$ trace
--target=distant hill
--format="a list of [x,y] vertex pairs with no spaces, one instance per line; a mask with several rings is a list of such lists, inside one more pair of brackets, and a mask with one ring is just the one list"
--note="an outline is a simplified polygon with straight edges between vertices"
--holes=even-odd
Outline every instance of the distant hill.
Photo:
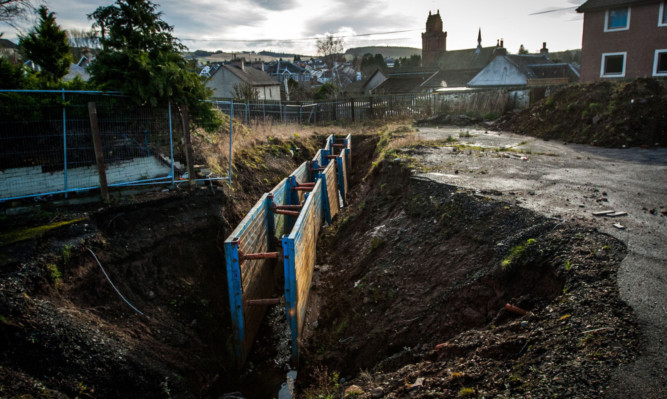
[[360,47],[352,48],[348,49],[345,53],[347,55],[360,57],[367,53],[374,54],[382,54],[383,57],[401,58],[402,57],[408,58],[413,55],[420,55],[421,57],[422,50],[421,48],[403,47],[379,46],[370,46],[368,47]]

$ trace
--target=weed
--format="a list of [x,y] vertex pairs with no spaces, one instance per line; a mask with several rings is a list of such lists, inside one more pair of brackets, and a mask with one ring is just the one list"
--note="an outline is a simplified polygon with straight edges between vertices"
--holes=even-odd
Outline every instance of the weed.
[[62,260],[64,265],[66,265],[68,264],[71,257],[71,255],[72,245],[66,245],[62,248],[61,253]]
[[570,112],[575,109],[576,105],[577,104],[572,103],[569,103],[566,107],[566,111],[569,112]]
[[570,314],[566,314],[562,316],[558,319],[561,321],[563,321],[569,319],[572,315]]
[[554,98],[552,97],[547,97],[545,100],[545,105],[547,106],[551,106],[554,102]]
[[459,397],[470,397],[475,395],[475,393],[476,393],[474,388],[469,388],[463,387],[459,392]]
[[458,141],[459,140],[451,135],[448,135],[447,139],[446,140],[447,143],[450,143]]
[[571,260],[567,260],[565,266],[564,266],[566,271],[567,271],[571,270],[572,266],[571,262],[569,261]]
[[340,376],[338,372],[331,372],[325,367],[317,367],[312,374],[313,384],[303,392],[303,398],[308,399],[333,399],[336,392],[340,387]]
[[520,244],[511,248],[508,256],[501,261],[501,269],[504,271],[508,270],[513,264],[523,256],[527,248],[528,247],[535,244],[536,240],[531,238],[527,240],[524,244]]
[[467,131],[459,133],[459,138],[468,138],[473,137],[470,133],[469,131]]
[[525,141],[521,141],[518,145],[518,146],[522,146],[528,144],[528,142],[524,140]]
[[49,278],[55,288],[59,288],[60,287],[62,283],[61,279],[62,275],[55,264],[47,264],[46,266],[49,274]]
[[463,374],[459,372],[452,372],[450,376],[450,381],[454,381],[462,378],[463,376]]

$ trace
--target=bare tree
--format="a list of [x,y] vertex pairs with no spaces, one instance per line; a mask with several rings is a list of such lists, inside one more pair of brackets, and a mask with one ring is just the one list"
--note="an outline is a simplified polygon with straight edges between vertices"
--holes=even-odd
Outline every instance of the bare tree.
[[255,88],[250,84],[246,82],[241,82],[233,85],[234,96],[234,100],[237,100],[247,102],[256,102],[259,98],[259,94],[256,88]]
[[100,48],[100,43],[98,35],[96,31],[92,29],[91,30],[81,29],[69,29],[68,32],[68,36],[70,43],[71,47],[82,48]]
[[335,37],[332,35],[327,35],[323,38],[317,40],[317,46],[318,54],[322,57],[324,61],[327,65],[329,69],[333,69],[336,61],[342,60],[343,45],[344,45],[342,38]]
[[33,4],[39,1],[31,0],[0,0],[0,22],[4,22],[12,25],[14,20],[19,18],[23,18],[34,10],[35,10],[35,5]]

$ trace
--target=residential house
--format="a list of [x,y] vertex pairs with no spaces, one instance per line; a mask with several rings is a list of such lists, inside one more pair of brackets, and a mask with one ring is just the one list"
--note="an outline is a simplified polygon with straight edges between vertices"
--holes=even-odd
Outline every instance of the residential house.
[[577,8],[577,12],[584,14],[584,24],[582,46],[581,81],[594,81],[606,79],[649,77],[667,77],[667,2],[652,0],[589,0]]
[[64,81],[70,81],[76,78],[77,76],[85,82],[86,82],[90,79],[90,75],[86,68],[95,58],[90,52],[88,55],[82,55],[77,63],[72,63],[67,74],[61,79]]
[[545,42],[541,54],[511,54],[498,55],[467,84],[470,87],[501,87],[505,86],[522,87],[547,86],[565,84],[579,80],[579,71],[575,65],[567,63],[555,63],[549,59],[548,52]]
[[365,80],[358,80],[354,82],[343,88],[343,93],[350,97],[357,97],[368,96],[372,94],[374,89],[389,78],[379,69],[375,69],[377,70],[372,74]]
[[19,52],[18,45],[9,40],[0,38],[0,57],[4,58],[8,60],[14,64],[18,64],[19,62],[20,56]]
[[277,61],[270,64],[269,65],[266,72],[275,79],[281,82],[291,79],[302,85],[309,85],[312,78],[311,73],[307,70],[290,62],[284,61]]
[[214,98],[234,98],[234,85],[248,84],[252,86],[257,92],[259,100],[280,100],[280,83],[265,72],[250,66],[246,66],[244,61],[239,61],[232,64],[217,64],[205,67],[199,74],[209,78],[205,85],[212,90]]

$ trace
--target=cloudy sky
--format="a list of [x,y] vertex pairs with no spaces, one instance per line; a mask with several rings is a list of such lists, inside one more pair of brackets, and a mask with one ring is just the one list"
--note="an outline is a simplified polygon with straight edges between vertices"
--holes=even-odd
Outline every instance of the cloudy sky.
[[[191,50],[198,49],[232,51],[244,50],[290,52],[305,54],[316,54],[315,40],[328,32],[344,37],[345,48],[364,46],[405,46],[421,48],[421,37],[429,11],[439,10],[447,33],[447,50],[475,47],[478,29],[482,28],[483,46],[494,46],[497,39],[504,38],[505,46],[512,52],[516,52],[522,43],[529,51],[537,51],[545,41],[551,51],[581,48],[582,18],[573,9],[584,0],[468,0],[464,1],[408,0],[214,0],[156,0],[165,21],[174,26],[174,34]],[[111,4],[112,0],[44,0],[48,8],[56,13],[57,20],[63,28],[90,28],[91,22],[85,17],[98,7]],[[0,32],[5,32],[4,38],[15,40],[16,32],[12,27],[0,24]]]

